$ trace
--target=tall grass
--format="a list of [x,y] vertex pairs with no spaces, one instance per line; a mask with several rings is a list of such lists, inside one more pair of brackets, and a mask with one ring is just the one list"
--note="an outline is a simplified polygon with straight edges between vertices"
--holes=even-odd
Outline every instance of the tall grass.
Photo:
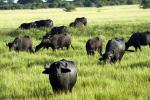
[[[150,100],[150,56],[150,48],[147,46],[142,48],[142,52],[139,51],[135,53],[126,52],[121,62],[112,65],[108,64],[105,65],[97,59],[100,57],[97,51],[95,56],[87,56],[85,49],[85,44],[88,39],[92,37],[98,36],[102,38],[103,42],[103,52],[104,52],[107,41],[113,37],[122,37],[127,40],[133,32],[150,30],[149,18],[146,16],[150,16],[149,13],[144,13],[148,11],[146,10],[142,11],[136,8],[135,6],[122,6],[118,7],[105,7],[100,9],[100,12],[95,12],[96,14],[104,12],[102,16],[107,16],[110,11],[113,12],[117,11],[121,13],[115,17],[124,16],[125,20],[120,18],[121,21],[118,24],[113,16],[109,16],[112,21],[109,25],[106,18],[101,25],[101,23],[97,22],[98,25],[95,24],[95,19],[94,15],[86,14],[89,12],[94,12],[97,8],[84,8],[76,12],[81,15],[84,14],[90,16],[89,23],[88,27],[75,29],[71,27],[69,30],[72,37],[72,44],[75,48],[75,51],[71,48],[68,50],[56,50],[54,53],[50,48],[49,50],[43,49],[33,55],[27,52],[21,52],[17,53],[13,51],[11,53],[8,49],[5,44],[13,40],[16,36],[31,35],[33,42],[33,48],[40,43],[40,39],[46,32],[50,30],[49,28],[34,29],[28,30],[15,29],[11,29],[7,22],[0,25],[1,28],[8,26],[8,30],[1,29],[0,32],[0,100],[7,99],[5,100],[14,99],[35,99],[66,100],[112,100],[110,99],[119,100]],[[60,59],[65,59],[72,60],[76,63],[78,71],[78,77],[77,82],[74,88],[72,93],[64,94],[53,94],[52,89],[49,83],[48,76],[43,74],[42,73],[45,64],[50,64],[55,61],[62,60]],[[20,23],[24,20],[32,19],[36,14],[41,14],[40,18],[46,18],[45,12],[49,11],[49,13],[60,12],[60,15],[63,14],[67,16],[65,20],[61,19],[61,21],[65,23],[69,21],[73,18],[67,13],[63,12],[59,9],[52,10],[46,9],[48,10],[22,10],[12,11],[10,15],[15,16],[17,15],[12,15],[12,13],[16,13],[20,15],[17,17],[18,21],[14,20],[14,26],[11,28],[17,28],[19,23]],[[127,23],[131,21],[128,17],[133,15],[132,19],[137,19],[133,17],[139,12],[136,11],[141,11],[140,13],[139,19],[143,19],[145,21],[140,22],[134,20],[134,23]],[[34,13],[31,17],[25,18],[24,15],[32,14],[30,12]],[[8,11],[0,11],[0,14],[4,12],[7,14],[5,18],[11,19],[7,17]],[[60,20],[55,20],[56,24],[60,25],[61,24]],[[130,14],[126,16],[125,12]],[[93,23],[95,25],[89,25]],[[0,21],[3,19],[1,17]]]

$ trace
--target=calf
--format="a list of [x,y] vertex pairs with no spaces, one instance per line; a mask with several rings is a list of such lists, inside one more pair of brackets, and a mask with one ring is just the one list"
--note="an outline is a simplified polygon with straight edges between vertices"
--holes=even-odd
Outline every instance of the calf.
[[87,55],[94,55],[95,54],[94,51],[98,50],[99,54],[102,55],[102,39],[98,37],[94,37],[96,38],[89,39],[86,44],[86,47]]
[[84,24],[84,26],[87,26],[87,18],[83,17],[79,18],[76,18],[74,22],[78,23],[79,22]]

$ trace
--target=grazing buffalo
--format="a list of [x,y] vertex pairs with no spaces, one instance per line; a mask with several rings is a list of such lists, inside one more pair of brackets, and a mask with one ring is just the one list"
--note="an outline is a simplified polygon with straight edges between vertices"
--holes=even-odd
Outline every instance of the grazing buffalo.
[[33,22],[29,23],[25,23],[21,24],[19,28],[24,29],[36,28],[36,24]]
[[37,28],[44,27],[52,27],[53,25],[53,21],[49,19],[47,20],[43,20],[35,21],[36,26]]
[[148,31],[145,32],[141,32],[133,33],[129,40],[128,41],[127,43],[126,41],[126,49],[127,51],[130,46],[134,46],[136,52],[138,48],[141,52],[141,45],[149,45],[150,48],[150,32]]
[[46,33],[50,35],[61,34],[65,33],[65,34],[69,32],[69,30],[67,26],[56,26],[58,27],[53,27],[49,33]]
[[63,59],[62,60],[55,62],[50,65],[50,68],[49,65],[46,66],[44,72],[43,70],[43,74],[49,74],[49,80],[52,87],[54,93],[57,93],[65,91],[67,93],[68,91],[72,92],[72,89],[76,82],[77,78],[77,71],[75,63],[72,61],[70,61]]
[[79,18],[76,18],[74,22],[79,23],[83,23],[85,27],[86,25],[87,27],[87,18],[83,17]]
[[68,34],[57,34],[53,35],[50,35],[42,39],[41,43],[40,44],[36,46],[35,52],[36,52],[40,49],[43,48],[47,48],[47,50],[50,46],[53,50],[53,52],[56,48],[57,49],[61,48],[66,47],[68,50],[70,46],[70,44],[73,49],[74,49],[72,45],[71,44],[71,36]]
[[103,53],[102,58],[99,59],[102,60],[105,62],[111,63],[115,63],[118,59],[120,62],[125,52],[125,43],[124,39],[114,38],[110,40],[109,40],[106,46],[106,50],[104,54]]
[[80,26],[78,27],[83,26],[87,26],[87,19],[84,17],[80,17],[82,18],[76,18],[75,21],[70,23],[69,26],[72,27],[77,27]]
[[71,22],[69,25],[69,27],[75,27],[75,25],[76,27],[75,22]]
[[101,38],[97,37],[91,39],[89,39],[86,44],[86,47],[87,55],[94,55],[95,54],[94,51],[98,50],[99,54],[102,55],[102,42]]
[[26,36],[22,37],[16,37],[13,42],[11,42],[7,44],[5,44],[9,47],[9,51],[10,50],[19,51],[17,52],[22,51],[29,51],[33,53],[34,52],[32,48],[32,40],[29,36]]
[[83,23],[79,22],[71,22],[69,25],[69,27],[79,27],[85,25]]

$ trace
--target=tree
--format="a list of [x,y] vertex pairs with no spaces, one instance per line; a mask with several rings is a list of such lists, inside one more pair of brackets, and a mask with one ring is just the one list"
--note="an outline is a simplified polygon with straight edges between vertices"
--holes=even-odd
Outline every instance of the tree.
[[49,3],[49,7],[59,7],[59,6],[62,2],[62,0],[46,0],[47,3]]
[[127,4],[131,5],[132,3],[133,5],[133,0],[127,0]]
[[48,3],[60,3],[64,0],[47,0]]
[[148,8],[150,8],[150,0],[142,0],[141,3],[141,7],[145,9]]
[[14,3],[15,0],[7,0],[7,2],[12,3]]
[[67,12],[70,12],[75,10],[76,9],[74,5],[73,4],[69,4],[69,3],[65,5],[63,10]]
[[6,2],[6,0],[0,0],[1,3]]
[[44,1],[40,0],[18,0],[19,5],[20,4],[24,4],[35,3],[42,3]]

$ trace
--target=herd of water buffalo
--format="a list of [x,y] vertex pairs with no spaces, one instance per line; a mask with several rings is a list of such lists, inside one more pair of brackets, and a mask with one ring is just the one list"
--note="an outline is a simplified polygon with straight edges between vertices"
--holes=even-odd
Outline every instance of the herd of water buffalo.
[[[53,20],[41,20],[29,23],[25,23],[21,24],[19,28],[26,29],[44,27],[52,27],[51,31],[45,34],[41,40],[41,42],[36,46],[35,50],[33,50],[32,45],[32,40],[30,36],[17,37],[11,42],[5,45],[9,46],[9,50],[13,50],[18,52],[21,51],[29,51],[33,53],[37,52],[38,51],[42,48],[46,48],[47,49],[50,47],[53,51],[57,49],[66,47],[68,50],[70,46],[74,49],[74,48],[71,43],[71,36],[69,33],[68,28],[67,26],[63,26],[53,27]],[[94,37],[90,39],[86,42],[85,46],[87,53],[87,55],[94,55],[97,50],[100,55],[99,61],[103,61],[109,63],[114,63],[117,61],[121,61],[122,58],[126,51],[131,51],[127,49],[131,46],[135,47],[135,51],[137,51],[137,49],[141,50],[141,46],[144,45],[149,45],[150,48],[150,34],[149,30],[144,32],[139,32],[133,33],[127,42],[122,38],[113,38],[107,41],[105,52],[106,53],[102,54],[102,39],[99,37]],[[42,72],[45,74],[49,74],[49,78],[53,91],[55,92],[66,91],[64,92],[71,91],[76,82],[77,78],[77,71],[75,63],[71,61],[63,59],[62,60],[55,62],[50,65],[45,66],[45,71]],[[87,24],[87,20],[84,16],[80,18],[76,18],[75,21],[70,23],[69,26],[72,27],[77,27],[78,25],[82,25],[86,26]]]

